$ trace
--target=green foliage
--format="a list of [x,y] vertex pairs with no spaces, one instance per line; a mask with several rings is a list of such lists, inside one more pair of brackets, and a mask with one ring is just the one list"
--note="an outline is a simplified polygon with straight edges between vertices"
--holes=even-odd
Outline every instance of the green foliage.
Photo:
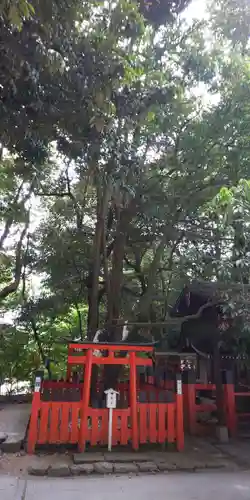
[[[194,278],[222,281],[228,288],[229,297],[238,313],[242,310],[242,294],[236,300],[229,283],[248,285],[249,251],[249,88],[250,79],[245,27],[240,37],[238,28],[248,16],[248,6],[240,2],[235,11],[233,2],[213,2],[209,22],[186,22],[183,11],[189,2],[151,2],[147,10],[145,2],[124,1],[110,2],[63,2],[31,1],[34,10],[28,13],[21,11],[22,29],[18,31],[12,24],[19,24],[3,15],[0,22],[2,40],[0,82],[1,93],[0,126],[2,145],[9,152],[2,155],[0,167],[0,197],[1,219],[4,229],[0,257],[2,296],[0,291],[2,311],[14,314],[13,324],[2,348],[10,357],[23,359],[23,364],[3,370],[3,377],[26,377],[48,357],[55,359],[54,371],[61,374],[66,347],[56,342],[60,337],[91,338],[98,326],[112,326],[119,320],[162,322],[183,285]],[[134,328],[130,338],[159,337],[171,333],[166,329],[154,328],[151,333]],[[110,329],[114,339],[120,338],[120,327]],[[22,337],[24,346],[17,355],[16,346]]]
[[26,0],[1,0],[0,7],[0,15],[4,17],[10,24],[20,30],[22,26],[23,19],[28,19],[36,13],[32,4]]

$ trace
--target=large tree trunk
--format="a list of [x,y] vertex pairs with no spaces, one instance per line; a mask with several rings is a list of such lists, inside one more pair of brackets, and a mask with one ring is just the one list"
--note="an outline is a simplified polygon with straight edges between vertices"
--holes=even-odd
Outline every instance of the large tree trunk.
[[121,312],[121,297],[123,281],[123,264],[125,255],[125,251],[128,232],[129,224],[136,210],[136,200],[132,199],[127,208],[122,209],[117,225],[116,234],[115,232],[112,260],[112,267],[110,275],[108,299],[107,316],[107,327],[112,329],[111,339],[115,339],[118,340],[121,332],[121,328],[116,326]]
[[[154,313],[152,306],[152,296],[154,291],[154,287],[156,280],[157,272],[162,256],[166,243],[166,236],[164,235],[161,240],[156,249],[154,257],[151,263],[148,275],[147,281],[147,285],[141,298],[139,303],[137,312],[139,317],[137,318],[139,322],[147,322],[150,318],[152,322],[153,317]],[[129,336],[130,339],[136,334],[137,328],[133,328]],[[151,330],[151,334],[153,333]]]
[[213,351],[213,363],[214,381],[216,388],[216,401],[218,420],[218,425],[223,427],[226,423],[225,412],[223,401],[223,384],[221,370],[221,363],[219,346],[219,342],[215,340]]
[[90,269],[91,281],[91,286],[89,296],[89,302],[88,325],[88,334],[89,340],[93,338],[95,333],[98,328],[98,305],[99,283],[100,265],[101,257],[100,253],[101,249],[102,227],[102,220],[97,215],[97,219],[93,244],[93,266],[91,271]]
[[[119,320],[121,313],[121,299],[123,280],[123,267],[129,224],[136,210],[136,200],[132,199],[127,208],[123,209],[120,214],[120,218],[118,222],[114,240],[112,259],[112,266],[109,283],[109,289],[107,295],[108,299],[107,316],[106,328],[108,329],[109,333],[108,337],[110,342],[116,342],[121,340],[122,330],[122,326],[119,326]],[[106,365],[104,371],[104,388],[115,388],[118,380],[121,369],[121,366],[117,365]],[[127,355],[124,351],[121,355]]]
[[112,261],[112,267],[110,279],[110,284],[108,297],[107,320],[107,327],[113,329],[113,334],[110,336],[115,340],[119,340],[119,333],[122,328],[117,328],[117,321],[120,317],[121,299],[121,293],[123,281],[123,263],[125,252],[126,236],[127,235],[120,230],[116,236],[114,244],[113,254]]
[[107,185],[102,198],[101,197],[100,189],[97,188],[97,216],[94,239],[93,240],[93,264],[90,273],[91,278],[90,281],[89,303],[88,324],[88,338],[91,340],[94,336],[99,324],[99,282],[101,259],[103,244],[103,238],[105,223],[105,219],[107,214],[110,192],[109,185]]

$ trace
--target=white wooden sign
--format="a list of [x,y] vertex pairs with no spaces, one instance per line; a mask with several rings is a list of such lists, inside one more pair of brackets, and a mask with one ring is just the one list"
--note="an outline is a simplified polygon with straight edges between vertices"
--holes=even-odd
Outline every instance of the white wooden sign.
[[35,380],[35,389],[34,387],[35,392],[40,392],[41,383],[41,379],[40,377],[36,377]]
[[177,394],[180,395],[182,394],[182,380],[178,379],[177,382]]
[[120,393],[111,388],[105,391],[106,397],[106,406],[109,410],[109,416],[108,435],[108,450],[111,451],[112,447],[112,431],[113,413],[113,409],[115,409],[117,405],[117,396]]
[[117,405],[117,397],[119,393],[120,392],[115,391],[115,390],[111,388],[105,391],[106,397],[106,407],[109,409],[115,409]]

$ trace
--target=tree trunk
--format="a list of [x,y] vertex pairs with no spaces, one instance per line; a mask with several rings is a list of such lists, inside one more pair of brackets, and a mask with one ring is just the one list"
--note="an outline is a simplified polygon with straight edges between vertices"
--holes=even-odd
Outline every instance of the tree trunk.
[[223,386],[221,370],[221,363],[219,346],[219,342],[215,340],[213,351],[213,366],[214,378],[214,382],[216,386],[216,400],[218,420],[218,425],[223,427],[226,423],[224,406],[223,401]]
[[101,258],[103,242],[103,237],[105,222],[107,211],[110,193],[109,185],[107,185],[105,191],[101,200],[99,189],[97,189],[97,218],[94,237],[93,242],[93,266],[90,272],[91,276],[91,280],[89,298],[88,330],[88,338],[92,340],[98,327],[99,321],[99,279],[101,262]]
[[94,238],[93,243],[93,267],[91,273],[91,287],[89,295],[89,303],[88,326],[88,335],[89,339],[92,339],[95,333],[98,328],[98,305],[99,283],[100,265],[101,257],[100,253],[101,249],[102,229],[102,221],[97,214],[97,219]]
[[[121,292],[123,280],[123,262],[125,251],[126,235],[120,231],[116,236],[114,245],[112,261],[112,267],[110,279],[110,287],[108,297],[107,320],[107,324],[111,327],[114,323],[114,319],[119,319],[120,315],[121,296]],[[116,336],[115,332],[117,329],[115,328],[114,335],[114,339]]]
[[107,327],[112,329],[111,338],[118,340],[122,329],[116,327],[117,321],[113,321],[119,319],[120,315],[121,301],[121,295],[123,280],[123,265],[129,224],[134,214],[136,207],[136,200],[132,199],[128,207],[123,209],[121,212],[116,231],[114,241],[112,260],[112,267],[110,277],[108,298],[107,319]]
[[151,307],[152,296],[156,279],[157,272],[162,256],[166,243],[166,236],[164,235],[161,240],[156,249],[154,257],[150,266],[147,282],[147,287],[145,292],[142,296],[139,304],[138,311],[140,320],[143,321],[149,319],[151,310],[150,305]]

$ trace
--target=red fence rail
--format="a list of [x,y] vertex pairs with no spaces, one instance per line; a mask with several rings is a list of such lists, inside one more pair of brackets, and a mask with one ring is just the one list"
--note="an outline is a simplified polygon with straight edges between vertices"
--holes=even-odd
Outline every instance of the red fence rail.
[[[28,453],[34,453],[36,445],[55,444],[78,444],[80,439],[80,431],[82,419],[82,410],[81,405],[77,402],[61,402],[63,403],[38,401],[38,397],[36,397],[39,406],[35,409],[34,401],[33,405],[28,437]],[[182,443],[177,442],[178,434],[178,427],[176,403],[139,403],[137,406],[137,413],[139,436],[139,444],[153,443],[176,442],[178,449],[182,449]],[[100,409],[88,408],[85,420],[85,439],[91,446],[100,445],[107,445],[108,441],[108,409]],[[113,412],[113,429],[112,442],[113,446],[118,445],[128,445],[132,438],[131,408],[126,409],[115,409]]]
[[215,385],[211,384],[206,384],[188,383],[183,385],[183,398],[184,416],[184,420],[186,428],[191,435],[200,435],[204,433],[204,426],[200,423],[198,421],[197,417],[199,412],[200,413],[215,411],[217,407],[215,403],[197,403],[197,392],[202,390],[203,391],[209,391],[207,392],[215,391]]
[[[240,391],[236,391],[233,384],[229,384],[225,386],[225,399],[227,419],[227,424],[229,432],[232,437],[236,436],[238,432],[240,423],[245,419],[250,419],[250,411],[238,411],[237,407],[237,403],[238,403],[237,399],[242,398],[250,398],[250,394],[249,390],[245,391],[246,392]],[[250,400],[249,405],[250,407]]]
[[[176,441],[177,449],[182,451],[184,444],[183,421],[183,408],[181,384],[181,380],[178,376],[176,393],[173,380],[169,386],[173,390],[169,391],[164,387],[154,387],[150,384],[138,385],[137,366],[152,366],[152,359],[138,357],[137,355],[141,350],[140,346],[118,345],[120,346],[98,344],[98,350],[109,350],[108,355],[102,357],[94,356],[93,352],[97,345],[93,344],[74,344],[69,346],[68,365],[68,376],[72,379],[71,365],[84,366],[84,384],[65,382],[44,382],[40,389],[40,379],[35,386],[28,437],[28,452],[33,453],[37,444],[52,444],[77,443],[80,451],[84,450],[87,442],[91,445],[102,444],[108,444],[108,409],[90,408],[92,365],[97,364],[117,364],[129,366],[130,374],[129,384],[120,384],[119,388],[121,395],[120,404],[121,408],[114,409],[113,428],[113,444],[127,444],[131,442],[133,449],[137,450],[142,442],[163,443],[165,439],[171,442]],[[102,393],[103,388],[100,383],[96,388],[96,395]],[[152,347],[143,347],[144,352],[152,353]],[[119,353],[123,350],[128,352],[126,359]]]

